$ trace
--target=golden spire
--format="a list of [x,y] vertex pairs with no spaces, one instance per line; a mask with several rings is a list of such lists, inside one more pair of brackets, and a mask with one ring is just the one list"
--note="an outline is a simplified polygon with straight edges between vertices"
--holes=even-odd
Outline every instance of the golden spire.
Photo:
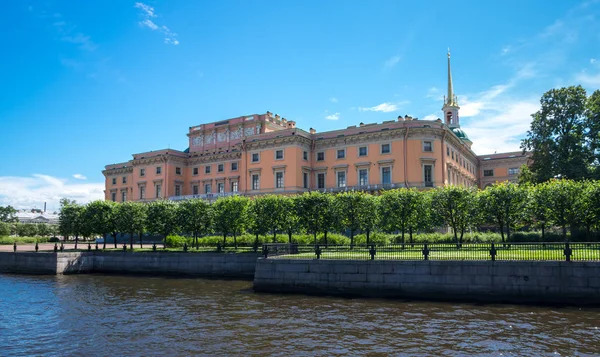
[[448,47],[448,54],[447,52],[448,62],[448,91],[445,104],[448,106],[458,106],[457,100],[454,94],[453,90],[453,86],[451,70],[450,56],[450,50]]

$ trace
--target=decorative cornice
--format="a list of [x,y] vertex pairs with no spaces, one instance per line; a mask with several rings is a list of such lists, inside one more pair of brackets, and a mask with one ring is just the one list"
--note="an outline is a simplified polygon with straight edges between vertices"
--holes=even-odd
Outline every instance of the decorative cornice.
[[297,135],[287,135],[287,136],[275,138],[256,139],[253,141],[246,141],[246,151],[253,151],[266,149],[279,147],[289,145],[297,145],[302,147],[306,149],[310,149],[311,144],[311,140],[301,136]]
[[118,175],[125,174],[133,173],[133,167],[129,166],[131,167],[118,168],[107,170],[103,170],[102,173],[106,176]]

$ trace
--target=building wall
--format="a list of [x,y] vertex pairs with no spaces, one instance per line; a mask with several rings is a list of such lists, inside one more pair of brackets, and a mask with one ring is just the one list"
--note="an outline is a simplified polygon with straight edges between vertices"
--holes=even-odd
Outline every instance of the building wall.
[[[480,165],[479,169],[480,181],[480,187],[484,188],[497,182],[507,181],[512,182],[517,182],[521,166],[528,163],[530,158],[530,154],[524,154],[521,152],[511,152],[509,153],[505,153],[480,156]],[[486,176],[486,172],[491,172],[493,176]]]
[[596,262],[556,262],[426,261],[376,261],[269,259],[258,258],[254,280],[254,290],[264,292],[283,292],[351,295],[377,297],[392,297],[425,299],[520,303],[525,302],[571,304],[597,304],[600,299],[600,264]]

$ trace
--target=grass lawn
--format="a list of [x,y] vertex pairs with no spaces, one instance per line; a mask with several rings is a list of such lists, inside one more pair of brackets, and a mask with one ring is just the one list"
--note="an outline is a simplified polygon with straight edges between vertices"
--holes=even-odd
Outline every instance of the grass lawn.
[[41,243],[45,243],[48,241],[49,237],[27,237],[7,236],[0,236],[0,245],[11,245],[15,243],[16,241],[17,245],[22,244],[34,244],[37,242]]
[[[564,246],[543,247],[540,245],[527,247],[514,245],[510,247],[497,246],[496,261],[506,260],[537,261],[545,260],[550,261],[565,261]],[[430,247],[429,260],[491,260],[489,247],[464,247],[459,249],[449,246],[445,247]],[[424,260],[421,246],[412,248],[400,249],[396,247],[376,247],[375,260]],[[328,248],[322,247],[321,259],[371,260],[369,250],[363,247],[356,247],[351,250],[347,247],[338,247]],[[590,246],[572,247],[572,253],[571,260],[600,261],[600,244],[594,243]],[[314,250],[303,249],[299,254],[271,255],[271,259],[317,259]]]

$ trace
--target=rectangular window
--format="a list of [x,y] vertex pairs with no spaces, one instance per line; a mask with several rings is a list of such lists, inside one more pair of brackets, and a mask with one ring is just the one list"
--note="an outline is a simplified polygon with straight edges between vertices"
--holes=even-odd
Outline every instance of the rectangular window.
[[236,181],[232,182],[231,183],[231,192],[238,192],[238,182]]
[[337,159],[344,159],[345,157],[345,149],[338,149],[337,152]]
[[156,194],[156,198],[161,198],[162,196],[162,192],[161,188],[162,190],[161,184],[156,184],[155,188]]
[[452,155],[451,156],[453,161],[454,159],[454,150],[452,150]]
[[157,176],[159,173],[160,175],[162,171],[162,167],[160,166],[159,166],[157,167],[156,168],[156,172]]
[[194,167],[193,170],[193,175],[198,175],[199,172],[198,167]]
[[448,146],[447,147],[447,156],[450,156],[450,150]]
[[432,176],[433,172],[432,171],[432,165],[424,165],[423,167],[424,173],[423,178],[424,176],[424,185],[427,187],[433,187],[433,183]]
[[284,186],[284,176],[283,172],[276,172],[275,180],[276,182],[276,188],[283,188]]
[[284,154],[283,150],[276,150],[275,153],[275,159],[278,160],[282,160],[284,158]]
[[143,168],[141,169],[140,170],[140,176],[143,177],[145,176],[145,169]]
[[141,200],[145,199],[145,186],[140,186],[139,189],[139,194]]
[[122,183],[125,184],[127,183],[127,177],[123,176],[125,177],[122,177]]
[[204,187],[205,194],[210,194],[211,192],[211,184],[205,184]]
[[176,175],[181,175],[181,169],[180,167],[176,167],[175,170]]
[[424,141],[423,144],[423,151],[427,152],[431,152],[433,151],[432,142],[430,141]]
[[318,152],[317,155],[317,161],[324,161],[325,155],[325,153],[323,152]]
[[205,174],[210,174],[211,172],[211,166],[205,166]]
[[231,165],[231,171],[237,171],[238,169],[238,163],[236,162],[232,162]]
[[125,191],[121,191],[122,197],[122,202],[125,202],[127,199],[127,192]]
[[112,192],[111,195],[111,199],[114,203],[116,200],[116,192]]
[[303,160],[307,161],[308,159],[308,153],[307,151],[303,151]]
[[494,176],[494,171],[492,170],[484,170],[484,175],[485,177],[489,177]]
[[390,144],[382,144],[381,147],[381,154],[385,154],[390,153]]
[[367,156],[367,147],[365,146],[361,147],[359,147],[359,157],[366,156]]
[[259,162],[259,153],[252,153],[252,162],[254,163]]
[[359,172],[359,184],[360,186],[364,186],[368,185],[368,170],[366,169],[360,169]]
[[175,185],[175,196],[180,196],[181,194],[181,186],[179,185]]
[[344,171],[338,171],[337,174],[337,187],[346,187],[346,172]]
[[220,193],[224,193],[224,183],[220,182],[221,183],[217,183],[217,192]]
[[519,168],[509,168],[508,171],[508,175],[515,175],[519,174]]
[[308,180],[308,173],[304,172],[303,175],[303,188],[307,189],[309,185]]
[[220,173],[224,172],[224,164],[218,164],[218,172]]
[[324,189],[325,187],[325,175],[324,173],[321,173],[317,174],[317,187],[320,189]]
[[254,174],[253,176],[252,174],[252,190],[259,190],[260,186],[259,185],[259,176],[258,174]]
[[381,183],[384,184],[391,184],[391,168],[389,167],[382,167],[381,170]]
[[192,191],[193,195],[198,195],[199,193],[199,189],[198,185],[193,185],[192,187]]
[[117,179],[116,178],[112,178],[112,184],[115,185],[116,185],[117,181]]

